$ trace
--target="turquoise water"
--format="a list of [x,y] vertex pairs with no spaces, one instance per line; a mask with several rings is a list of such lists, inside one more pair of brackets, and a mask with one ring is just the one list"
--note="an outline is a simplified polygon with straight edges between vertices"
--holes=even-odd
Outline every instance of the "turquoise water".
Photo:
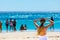
[[[5,22],[7,18],[8,20],[9,18],[9,22],[11,17],[13,19],[11,20],[16,19],[17,24],[16,25],[16,29],[19,30],[21,25],[22,24],[26,24],[27,26],[27,30],[35,30],[36,28],[33,21],[34,21],[34,19],[40,18],[44,17],[42,18],[49,18],[53,16],[54,18],[54,27],[55,31],[59,31],[60,29],[60,25],[59,27],[60,23],[60,13],[58,12],[0,12],[0,21],[2,21],[2,30],[6,30]],[[47,26],[49,23],[49,21],[45,21],[47,22],[43,25]],[[39,20],[37,23],[40,25]],[[48,30],[50,30],[49,27]]]

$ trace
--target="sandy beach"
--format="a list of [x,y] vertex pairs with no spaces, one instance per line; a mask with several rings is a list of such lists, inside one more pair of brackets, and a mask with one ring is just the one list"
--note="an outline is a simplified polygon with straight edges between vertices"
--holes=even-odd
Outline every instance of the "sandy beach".
[[[23,32],[19,31],[17,32],[4,32],[0,33],[0,40],[38,40],[39,36],[37,36],[36,31],[21,31]],[[47,32],[48,40],[60,40],[60,32]]]

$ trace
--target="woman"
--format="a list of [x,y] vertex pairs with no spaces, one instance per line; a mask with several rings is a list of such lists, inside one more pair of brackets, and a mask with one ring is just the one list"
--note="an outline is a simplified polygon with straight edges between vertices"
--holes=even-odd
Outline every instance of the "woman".
[[11,18],[10,21],[10,30],[13,30],[13,22]]
[[16,31],[16,19],[14,19],[13,23],[14,31]]
[[[34,24],[35,24],[35,26],[37,27],[37,32],[38,32],[38,34],[40,37],[39,37],[39,40],[47,40],[46,31],[47,31],[47,28],[53,25],[53,21],[52,20],[49,20],[50,21],[50,24],[45,27],[44,24],[46,20],[46,19],[43,18],[39,19],[41,24],[39,27],[36,22],[37,22],[37,20],[34,20]],[[48,20],[48,19],[47,20]]]
[[7,18],[6,23],[6,29],[8,32],[8,27],[9,23]]

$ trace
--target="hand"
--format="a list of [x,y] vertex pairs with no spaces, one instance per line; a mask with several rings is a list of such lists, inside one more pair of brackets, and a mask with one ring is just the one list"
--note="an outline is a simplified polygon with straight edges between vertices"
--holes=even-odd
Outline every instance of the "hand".
[[35,23],[37,20],[34,20]]
[[34,22],[38,21],[39,20],[41,19],[39,18],[37,19],[35,19]]

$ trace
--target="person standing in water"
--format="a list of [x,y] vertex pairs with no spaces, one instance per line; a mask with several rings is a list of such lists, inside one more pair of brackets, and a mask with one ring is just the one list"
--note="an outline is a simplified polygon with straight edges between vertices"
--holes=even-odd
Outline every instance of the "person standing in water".
[[[54,24],[50,27],[50,31],[51,30],[54,31]],[[51,20],[54,21],[53,17],[51,17]],[[52,30],[52,29],[53,29],[53,30]]]
[[13,30],[13,22],[11,18],[10,21],[10,30]]
[[0,32],[2,32],[2,22],[0,20]]
[[14,19],[13,23],[14,31],[16,31],[16,19]]
[[[48,21],[48,19],[41,18],[41,19],[34,20],[34,23],[37,28],[37,33],[39,36],[39,40],[47,40],[48,39],[46,35],[46,32],[48,28],[49,27],[53,25],[53,21],[51,20],[49,20],[50,22],[50,24],[45,27],[44,24],[47,19]],[[41,25],[39,27],[36,22],[38,21],[36,20],[40,20]]]
[[9,23],[7,18],[5,25],[6,25],[6,29],[8,33],[8,27]]

